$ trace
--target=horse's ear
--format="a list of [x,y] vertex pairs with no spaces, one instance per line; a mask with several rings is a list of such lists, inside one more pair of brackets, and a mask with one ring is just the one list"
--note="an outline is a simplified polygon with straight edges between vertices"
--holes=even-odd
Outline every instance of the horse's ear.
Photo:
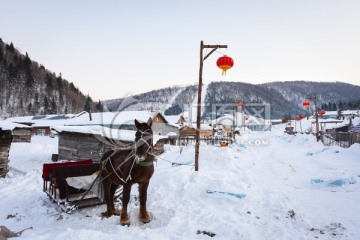
[[147,122],[147,124],[150,128],[152,125],[152,118],[150,117]]
[[139,129],[141,124],[140,125],[140,121],[139,123],[135,118],[135,123],[136,129]]

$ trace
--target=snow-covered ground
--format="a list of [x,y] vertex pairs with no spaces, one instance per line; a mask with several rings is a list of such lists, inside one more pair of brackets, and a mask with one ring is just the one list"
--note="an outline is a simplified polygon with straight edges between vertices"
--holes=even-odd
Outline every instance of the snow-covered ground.
[[57,138],[38,137],[32,138],[32,143],[13,143],[10,152],[10,171],[5,179],[0,179],[0,223],[15,232],[30,227],[34,229],[25,231],[19,239],[149,239],[209,239],[212,233],[216,239],[360,239],[360,223],[359,219],[360,207],[360,144],[355,144],[346,150],[337,146],[325,147],[311,135],[299,134],[295,136],[283,134],[284,124],[273,127],[272,132],[256,133],[248,133],[240,137],[238,142],[226,148],[202,144],[200,148],[199,172],[195,172],[193,166],[175,166],[163,159],[192,165],[194,161],[194,146],[165,146],[166,152],[160,156],[148,192],[148,208],[153,220],[148,224],[140,224],[137,220],[138,206],[137,187],[133,187],[131,201],[129,207],[131,222],[131,227],[120,226],[118,215],[104,220],[99,214],[105,210],[105,205],[75,211],[70,214],[63,213],[42,191],[42,164],[51,162],[51,154],[57,152]]

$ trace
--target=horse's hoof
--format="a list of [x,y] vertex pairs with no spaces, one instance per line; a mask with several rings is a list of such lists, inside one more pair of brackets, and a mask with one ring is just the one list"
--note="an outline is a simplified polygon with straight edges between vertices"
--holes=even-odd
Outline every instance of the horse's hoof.
[[128,219],[120,219],[120,225],[125,226],[130,226],[130,220]]
[[106,211],[106,212],[101,213],[102,217],[105,218],[103,217],[107,218],[111,217],[113,214]]
[[147,214],[146,214],[142,216],[139,216],[139,220],[145,224],[150,222],[151,220],[150,216]]

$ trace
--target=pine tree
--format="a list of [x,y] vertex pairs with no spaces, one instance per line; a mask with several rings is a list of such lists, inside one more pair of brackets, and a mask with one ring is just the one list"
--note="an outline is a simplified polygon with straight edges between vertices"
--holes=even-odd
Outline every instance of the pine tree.
[[4,57],[3,49],[0,43],[0,63],[3,61]]
[[333,103],[332,106],[332,110],[335,111],[336,111],[338,107],[337,107],[336,103]]
[[340,100],[338,104],[338,108],[341,110],[344,110],[344,103]]
[[32,74],[30,69],[27,70],[27,75],[25,85],[29,90],[33,90],[33,89],[35,85],[35,80]]
[[12,42],[11,43],[10,45],[6,45],[6,50],[8,50],[13,53],[15,52],[15,49]]
[[34,110],[31,102],[30,102],[27,107],[27,111],[29,115],[34,115]]
[[62,80],[63,82],[61,72],[60,74],[56,79],[57,87],[59,92],[61,92],[63,91],[62,87],[63,88]]
[[100,99],[96,106],[96,108],[97,112],[103,112],[103,104],[102,106]]
[[90,112],[92,103],[92,100],[88,94],[83,110],[89,112]]
[[57,107],[54,97],[52,97],[52,99],[50,109],[50,114],[56,114],[57,112]]
[[52,75],[47,74],[46,77],[46,91],[48,95],[49,93],[49,96],[52,92],[54,88],[53,84],[53,80],[51,76]]
[[8,78],[8,79],[11,84],[15,82],[18,77],[19,73],[17,68],[11,63],[10,63],[8,67],[8,73],[9,71]]
[[32,61],[31,60],[29,57],[27,52],[26,51],[26,55],[24,59],[23,59],[21,64],[22,64],[25,71],[31,70]]
[[46,114],[44,115],[49,114],[50,110],[50,106],[48,100],[46,96],[44,96],[44,105],[43,103],[44,110],[44,114]]

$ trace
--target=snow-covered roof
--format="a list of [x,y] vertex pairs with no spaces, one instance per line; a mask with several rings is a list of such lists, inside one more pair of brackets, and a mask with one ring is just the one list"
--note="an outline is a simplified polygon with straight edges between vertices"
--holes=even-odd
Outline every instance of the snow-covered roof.
[[60,115],[45,115],[29,116],[11,117],[6,119],[5,121],[15,123],[20,123],[29,124],[32,126],[38,127],[45,126],[50,126],[50,127],[54,126],[58,126],[65,125],[69,120],[77,117],[77,115],[71,114],[62,114]]
[[[347,116],[351,115],[360,116],[360,110],[344,110],[340,112],[342,113],[340,114]],[[336,116],[338,115],[338,111],[325,111],[325,115],[324,113],[323,116]]]
[[175,124],[179,121],[178,120],[183,116],[181,115],[164,115],[164,116],[168,122]]
[[[106,138],[117,140],[130,142],[134,141],[136,131],[130,130],[116,129],[112,129],[107,127],[99,126],[93,125],[95,126],[88,125],[86,126],[61,126],[53,127],[54,130],[60,133],[63,132],[81,133],[86,134],[91,134],[96,136],[100,136]],[[159,139],[166,138],[166,136],[154,135],[153,134],[153,139],[155,144]]]
[[[266,125],[270,124],[271,120],[265,119],[261,119],[255,116],[244,114],[241,112],[237,112],[237,114],[235,120],[235,125],[239,126],[243,124],[243,122],[247,125],[262,125],[266,124]],[[233,126],[234,122],[234,120],[233,122],[234,116],[231,114],[226,114],[223,116],[218,118],[211,121],[212,124],[215,125],[221,125],[226,127]]]
[[117,126],[124,125],[134,125],[134,120],[136,119],[141,122],[147,122],[148,119],[154,116],[154,114],[146,111],[122,111],[118,112],[108,112],[92,113],[90,121],[90,115],[86,112],[82,112],[76,115],[72,114],[62,115],[24,116],[25,117],[12,117],[5,120],[6,122],[15,123],[26,123],[36,127],[47,126],[51,127],[62,126],[77,126],[96,125],[109,126],[113,125]]
[[[209,124],[200,124],[200,129],[203,130],[212,130],[213,128],[214,127],[207,125]],[[190,128],[194,128],[194,129],[196,128],[196,124],[192,124],[190,127],[189,124],[185,124],[185,125],[180,128],[182,128],[186,127]]]
[[318,122],[321,123],[340,123],[344,121],[342,120],[341,120],[330,118],[326,118],[328,119],[319,119]]
[[82,126],[89,125],[104,125],[108,126],[113,125],[117,126],[122,125],[134,125],[134,121],[135,119],[141,122],[147,122],[149,118],[153,117],[152,113],[145,111],[122,111],[118,112],[108,112],[92,113],[91,116],[92,119],[90,121],[90,115],[87,113],[75,118],[68,120],[65,125],[71,126],[74,125],[78,125]]
[[200,129],[203,130],[212,130],[213,128],[207,124],[200,124]]
[[[350,120],[348,119],[347,119],[343,120],[344,121],[338,120],[341,122],[327,124],[325,128],[323,129],[330,129],[339,128],[347,126],[349,126],[350,122]],[[360,124],[360,117],[356,117],[353,119],[351,119],[352,126],[355,126]]]
[[3,130],[11,130],[11,131],[15,129],[16,128],[30,128],[30,127],[25,125],[19,124],[14,123],[5,121],[0,121],[0,129]]
[[353,126],[349,131],[349,132],[353,133],[357,132],[355,133],[360,133],[360,124]]

